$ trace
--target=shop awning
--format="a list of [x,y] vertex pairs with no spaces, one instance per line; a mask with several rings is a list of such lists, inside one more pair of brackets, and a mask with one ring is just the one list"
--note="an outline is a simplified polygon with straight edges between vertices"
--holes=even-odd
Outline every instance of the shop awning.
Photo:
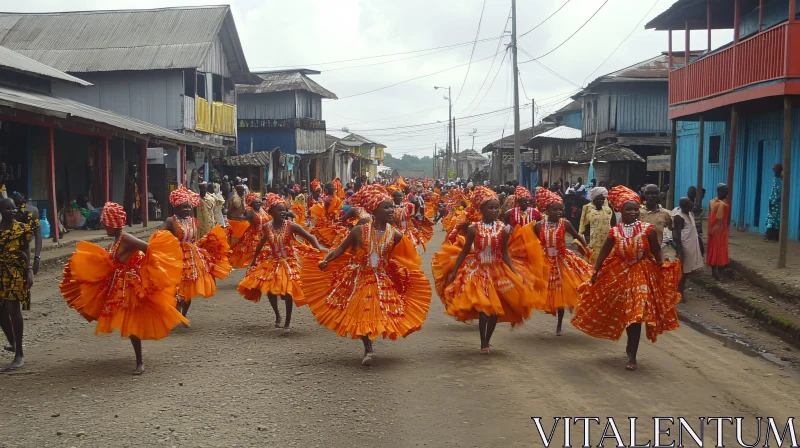
[[252,153],[233,156],[222,158],[222,166],[246,166],[269,167],[271,155],[272,151],[261,151]]

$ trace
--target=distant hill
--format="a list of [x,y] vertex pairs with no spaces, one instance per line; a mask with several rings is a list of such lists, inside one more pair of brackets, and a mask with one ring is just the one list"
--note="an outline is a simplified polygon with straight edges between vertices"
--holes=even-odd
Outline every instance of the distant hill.
[[433,159],[429,156],[420,158],[413,155],[405,154],[400,158],[395,158],[392,154],[387,152],[383,164],[394,169],[402,170],[423,170],[426,177],[433,177]]

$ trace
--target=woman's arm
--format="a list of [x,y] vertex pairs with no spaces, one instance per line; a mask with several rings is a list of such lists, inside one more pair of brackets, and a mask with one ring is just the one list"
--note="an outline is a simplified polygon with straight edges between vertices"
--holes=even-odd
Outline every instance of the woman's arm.
[[128,252],[140,251],[146,254],[148,246],[148,243],[137,238],[127,233],[122,236],[123,240],[122,242]]
[[463,263],[464,260],[471,250],[476,235],[476,231],[474,226],[470,225],[467,229],[466,234],[465,243],[460,254],[458,256],[453,270],[448,276],[446,280],[446,284],[452,282],[455,277],[457,272]]
[[177,237],[177,233],[174,224],[174,219],[171,217],[167,217],[169,218],[166,218],[162,227],[161,230],[165,230],[168,231]]
[[672,235],[673,241],[676,246],[676,250],[678,258],[681,259],[683,254],[682,241],[681,232],[685,224],[685,220],[679,214],[673,218],[673,228]]
[[568,220],[564,220],[565,229],[574,239],[579,240],[581,244],[585,247],[587,245],[586,241],[583,236],[579,234]]
[[652,231],[647,235],[650,246],[650,251],[658,263],[660,265],[664,263],[662,249],[655,231]]
[[29,289],[33,284],[33,267],[30,262],[30,240],[24,240],[21,248],[22,250],[22,254],[25,260],[26,270],[26,284]]
[[592,284],[596,283],[598,273],[599,273],[605,260],[610,254],[613,249],[615,241],[613,237],[609,237],[604,244],[601,249],[594,267],[594,273],[592,277]]
[[267,235],[267,230],[266,225],[262,230],[262,234],[254,253],[253,258],[251,262],[249,267],[255,266],[258,256],[266,243]]
[[310,234],[301,226],[295,223],[291,223],[290,228],[293,235],[296,234],[300,236],[310,244],[317,249],[321,251],[326,250],[318,244],[318,240],[314,236]]
[[361,225],[353,228],[343,242],[326,256],[319,264],[319,269],[325,269],[325,268],[329,262],[334,260],[340,256],[350,247],[356,245],[359,240],[359,235],[362,231]]

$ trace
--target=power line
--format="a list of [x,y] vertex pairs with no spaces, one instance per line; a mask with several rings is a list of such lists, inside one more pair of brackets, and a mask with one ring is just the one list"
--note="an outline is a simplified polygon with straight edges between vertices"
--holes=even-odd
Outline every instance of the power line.
[[454,48],[446,48],[442,49],[423,54],[419,54],[391,60],[351,66],[333,68],[331,69],[325,69],[326,73],[329,72],[344,70],[356,68],[369,67],[379,65],[383,65],[406,60],[422,57],[424,57],[439,53],[446,51],[452,50]]
[[583,84],[585,84],[587,80],[609,60],[613,55],[632,35],[639,27],[641,23],[649,14],[659,2],[661,0],[656,0],[653,4],[637,23],[637,24],[625,38],[615,48],[601,64],[596,68],[584,79]]
[[496,59],[496,55],[500,53],[500,46],[502,43],[502,37],[504,37],[509,21],[511,17],[511,10],[510,8],[507,17],[507,21],[505,22],[503,30],[501,31],[500,38],[496,51],[495,57],[492,62],[482,83],[475,95],[468,105],[461,111],[464,112],[471,107],[475,101],[480,95],[481,91],[485,85],[492,71]]
[[[387,128],[369,129],[352,131],[355,132],[367,132],[385,130],[389,130],[405,128],[416,127],[430,125],[434,125],[441,124],[438,122],[428,122],[414,125],[402,126]],[[462,117],[459,119],[465,119],[478,117],[492,114],[494,113],[507,111],[510,107],[507,107],[500,109],[479,114]],[[446,125],[447,123],[443,122],[442,124]]]
[[[277,66],[250,67],[251,71],[262,69],[275,69],[292,68],[325,65],[379,58],[402,55],[424,52],[433,50],[458,48],[469,45],[473,45],[476,41],[469,41],[460,43],[423,49],[402,52],[379,55],[356,58],[334,61],[315,63],[298,64]],[[488,38],[477,40],[477,43],[481,43],[501,39],[502,38]]]
[[557,46],[551,50],[540,56],[527,61],[520,62],[519,64],[522,64],[534,61],[542,58],[554,52],[569,41],[573,37],[587,24],[591,21],[608,2],[610,0],[605,0],[597,10],[574,32]]
[[551,18],[569,3],[572,0],[566,0],[558,9],[549,16],[546,18],[541,22],[526,32],[519,36],[519,38],[521,38],[533,31],[546,22]]
[[[458,65],[445,69],[435,72],[419,76],[402,81],[382,87],[367,91],[338,98],[339,101],[349,98],[355,97],[372,93],[382,90],[397,86],[408,82],[439,74],[448,71],[471,64],[473,62]],[[474,62],[480,62],[486,60],[495,56],[496,55],[491,55],[487,57]]]
[[570,80],[556,72],[537,60],[532,58],[533,56],[521,47],[517,48],[527,55],[533,59],[530,60],[535,62],[543,68],[555,76],[564,81],[580,89],[582,86]]
[[461,87],[453,104],[456,104],[462,92],[464,87],[470,71],[471,65],[480,31],[485,8],[487,0],[484,0],[481,12],[477,29],[471,52],[470,59]]
[[498,69],[490,85],[479,102],[471,111],[472,112],[479,108],[483,101],[491,90],[495,82],[500,71],[502,70],[503,64],[508,53],[506,48],[506,51],[504,51],[504,55],[498,67]]

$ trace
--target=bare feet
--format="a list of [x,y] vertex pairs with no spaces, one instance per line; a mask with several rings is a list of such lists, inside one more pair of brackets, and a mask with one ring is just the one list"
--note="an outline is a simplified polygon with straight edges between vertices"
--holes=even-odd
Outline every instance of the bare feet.
[[373,357],[373,353],[371,352],[366,352],[361,362],[362,366],[370,366],[372,365]]
[[4,350],[10,352],[15,352],[15,347],[12,345],[8,345],[4,347]]
[[283,328],[282,322],[281,321],[279,317],[275,322],[275,328]]
[[133,372],[133,375],[136,376],[142,375],[145,371],[145,367],[143,363],[138,363],[140,364],[137,364],[136,368]]
[[490,352],[490,348],[491,347],[481,348],[480,353],[482,355],[488,355]]
[[556,336],[562,336],[562,329],[561,327],[557,327]]
[[283,335],[288,335],[290,332],[290,327],[284,327],[283,330]]
[[24,366],[24,358],[22,357],[15,357],[14,361],[11,364],[8,368],[8,370],[16,370]]

